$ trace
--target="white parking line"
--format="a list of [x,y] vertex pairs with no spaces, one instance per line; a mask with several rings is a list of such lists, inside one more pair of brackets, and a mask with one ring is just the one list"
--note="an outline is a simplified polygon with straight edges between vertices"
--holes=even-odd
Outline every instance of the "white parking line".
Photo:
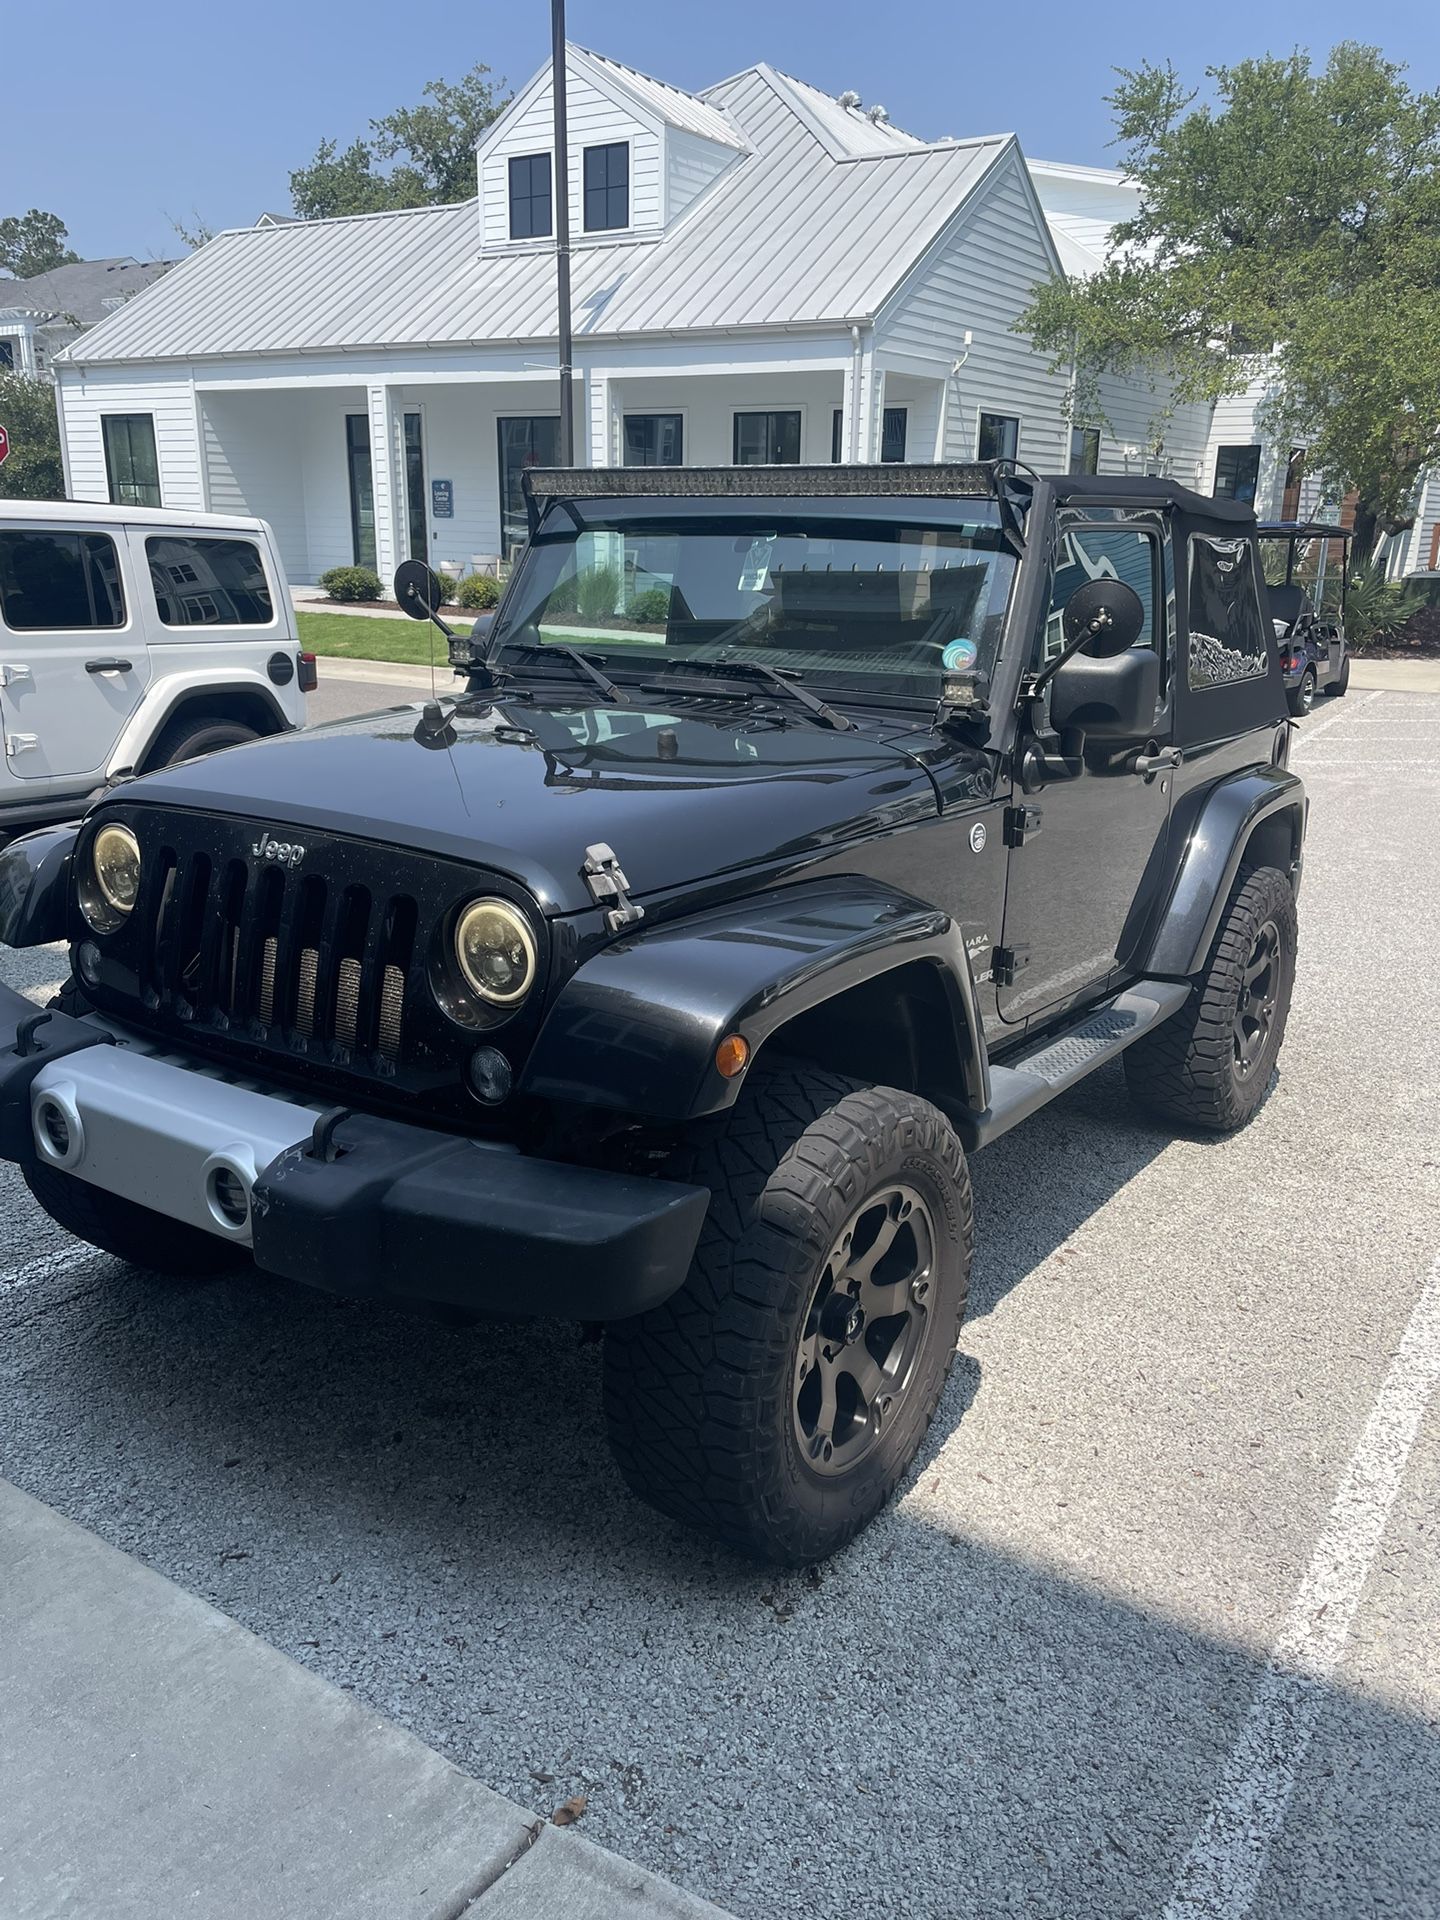
[[1224,1767],[1205,1819],[1182,1868],[1164,1920],[1244,1920],[1254,1902],[1273,1838],[1283,1822],[1294,1784],[1327,1696],[1327,1683],[1342,1653],[1418,1432],[1440,1375],[1440,1261],[1437,1256],[1375,1401],[1310,1564],[1271,1654],[1244,1727]]
[[1378,689],[1365,694],[1362,698],[1352,703],[1348,709],[1342,706],[1335,712],[1326,715],[1306,726],[1294,742],[1292,752],[1301,750],[1342,719],[1354,717],[1384,695],[1385,689]]
[[80,1246],[44,1255],[0,1274],[0,1297],[52,1278],[105,1256],[96,1248]]

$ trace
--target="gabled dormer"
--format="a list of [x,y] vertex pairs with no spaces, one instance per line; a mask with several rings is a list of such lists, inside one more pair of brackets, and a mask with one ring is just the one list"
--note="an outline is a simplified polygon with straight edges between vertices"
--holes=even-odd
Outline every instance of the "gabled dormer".
[[[744,139],[722,112],[691,95],[571,44],[566,57],[570,225],[572,245],[658,236],[747,151]],[[552,68],[548,62],[518,93],[476,147],[482,246],[487,249],[545,245],[555,232]]]

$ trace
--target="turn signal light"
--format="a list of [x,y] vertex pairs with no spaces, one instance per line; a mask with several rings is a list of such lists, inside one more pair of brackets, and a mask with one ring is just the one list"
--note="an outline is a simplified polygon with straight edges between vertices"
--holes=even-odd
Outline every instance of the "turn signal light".
[[715,1060],[716,1067],[721,1076],[727,1079],[733,1078],[743,1071],[750,1056],[750,1045],[740,1033],[730,1033],[722,1039],[716,1049]]

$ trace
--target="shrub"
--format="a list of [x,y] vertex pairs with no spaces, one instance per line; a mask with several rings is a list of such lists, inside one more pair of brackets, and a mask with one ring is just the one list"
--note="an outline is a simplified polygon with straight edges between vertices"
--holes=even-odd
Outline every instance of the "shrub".
[[454,598],[461,607],[474,610],[485,610],[497,606],[503,591],[501,581],[489,575],[476,573],[469,576],[460,582]]
[[1345,629],[1349,644],[1359,649],[1393,640],[1398,631],[1425,603],[1425,591],[1419,583],[1403,583],[1386,580],[1383,563],[1372,559],[1369,563],[1355,566],[1351,574],[1345,605]]
[[664,625],[668,622],[672,592],[669,588],[656,586],[641,592],[630,604],[627,610],[627,616],[639,624],[654,625]]
[[620,575],[618,569],[607,567],[588,569],[579,579],[579,614],[582,619],[598,621],[613,615],[620,592]]
[[321,576],[319,583],[330,599],[340,602],[373,602],[380,598],[382,585],[378,574],[370,568],[359,566],[341,566],[330,569]]

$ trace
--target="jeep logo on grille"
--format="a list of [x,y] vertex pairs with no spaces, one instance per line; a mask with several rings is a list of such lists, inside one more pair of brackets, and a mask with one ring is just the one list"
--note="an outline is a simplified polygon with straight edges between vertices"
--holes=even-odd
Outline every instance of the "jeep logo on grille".
[[256,858],[273,862],[284,867],[297,868],[302,863],[307,850],[303,844],[278,841],[267,829],[252,846],[251,851]]

